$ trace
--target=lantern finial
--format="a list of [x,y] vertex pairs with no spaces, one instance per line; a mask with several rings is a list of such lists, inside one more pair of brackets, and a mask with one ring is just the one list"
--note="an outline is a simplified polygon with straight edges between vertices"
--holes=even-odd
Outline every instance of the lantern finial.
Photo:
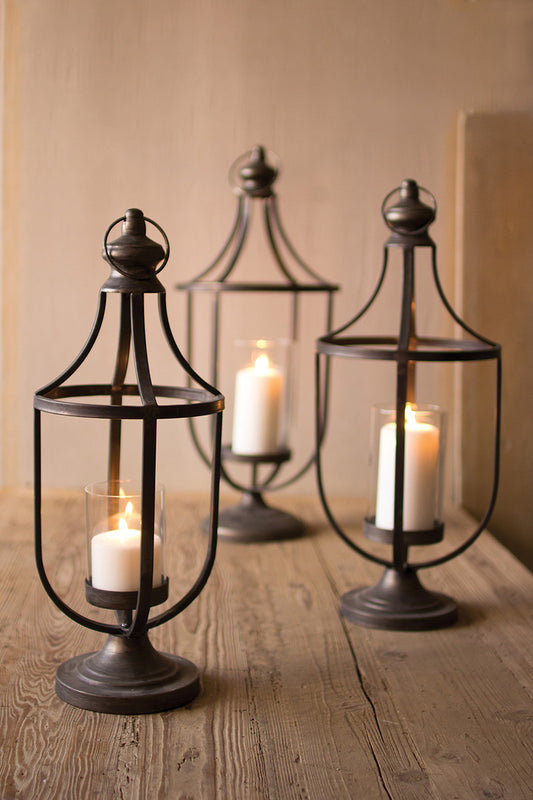
[[[126,211],[124,217],[111,225],[105,233],[102,257],[116,270],[124,277],[143,280],[151,279],[162,267],[157,267],[165,258],[165,251],[162,245],[146,236],[146,219],[141,210],[132,208]],[[122,235],[111,242],[107,241],[111,229],[122,220]]]
[[256,144],[246,156],[246,161],[239,158],[230,171],[230,179],[237,189],[252,197],[268,197],[272,195],[272,186],[278,176],[279,169],[267,162],[266,149],[262,146]]
[[[383,218],[388,226],[395,234],[411,236],[424,233],[434,220],[436,216],[436,205],[433,195],[420,187],[414,179],[407,179],[402,182],[400,187],[392,192],[386,197],[382,207]],[[420,191],[426,192],[433,199],[433,206],[429,206],[420,199]],[[386,206],[389,199],[399,191],[399,199],[394,205]]]

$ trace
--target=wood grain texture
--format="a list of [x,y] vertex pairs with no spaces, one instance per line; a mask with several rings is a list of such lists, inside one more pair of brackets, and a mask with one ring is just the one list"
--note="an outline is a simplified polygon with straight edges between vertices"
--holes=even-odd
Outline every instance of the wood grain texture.
[[[530,267],[533,236],[531,221],[533,210],[533,116],[529,104],[525,112],[467,112],[460,118],[460,202],[462,209],[460,249],[458,254],[462,268],[463,316],[476,330],[501,344],[503,364],[501,478],[497,503],[490,523],[494,535],[533,570],[533,540],[531,536],[532,507],[530,481],[533,468],[533,419],[530,408],[533,380],[529,347],[533,334],[531,299],[533,295],[533,273]],[[469,433],[463,439],[463,504],[480,519],[487,504],[487,490],[492,477],[492,431],[494,373],[477,364],[475,369],[465,369],[463,383],[463,429]]]
[[[448,630],[420,633],[395,633],[358,628],[343,620],[337,611],[340,593],[375,581],[381,572],[352,553],[327,527],[316,499],[286,500],[284,506],[306,518],[310,532],[300,541],[256,545],[220,544],[213,576],[197,601],[178,618],[151,633],[156,648],[192,659],[202,671],[203,693],[189,706],[161,714],[129,716],[92,713],[63,704],[54,693],[54,668],[68,657],[101,647],[104,638],[65,619],[45,596],[33,563],[31,495],[19,492],[0,495],[0,723],[1,727],[0,794],[3,800],[101,797],[112,800],[220,800],[342,800],[350,798],[409,800],[530,799],[532,786],[533,668],[530,649],[533,576],[487,534],[458,560],[427,573],[425,584],[453,595],[461,605],[460,622]],[[83,498],[61,493],[50,497],[46,509],[49,572],[65,597],[85,611],[82,589],[84,571]],[[197,573],[206,543],[198,528],[206,503],[201,497],[171,496],[168,506],[172,523],[168,567],[172,592],[184,592]],[[353,502],[339,501],[337,511],[356,537],[360,536],[361,507]],[[466,534],[470,520],[461,511],[451,510],[445,546]]]

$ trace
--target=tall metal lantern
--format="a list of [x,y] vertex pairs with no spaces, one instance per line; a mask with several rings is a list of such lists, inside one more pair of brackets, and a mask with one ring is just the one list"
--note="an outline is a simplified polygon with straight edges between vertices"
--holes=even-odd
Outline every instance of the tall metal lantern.
[[[82,626],[109,635],[101,651],[77,656],[60,665],[56,675],[56,692],[63,700],[84,709],[114,713],[139,713],[161,711],[190,702],[200,690],[198,667],[182,657],[160,653],[150,643],[148,631],[174,618],[200,594],[213,566],[216,548],[223,396],[191,369],[175,341],[168,320],[165,289],[157,276],[169,258],[169,243],[164,231],[135,208],[109,226],[104,238],[103,257],[112,266],[110,275],[101,288],[95,323],[79,356],[59,377],[37,392],[34,397],[35,543],[37,567],[46,592],[61,611]],[[86,601],[94,607],[115,612],[116,625],[89,617],[72,608],[54,589],[44,566],[43,550],[42,482],[45,453],[42,429],[42,415],[59,415],[58,426],[65,417],[109,421],[108,467],[104,481],[86,487],[88,568],[85,586]],[[207,415],[214,419],[214,441],[210,463],[212,474],[208,539],[205,560],[197,578],[181,598],[158,614],[151,615],[152,608],[165,602],[169,595],[169,580],[164,563],[165,515],[163,491],[156,481],[156,452],[159,421],[187,419]],[[153,385],[149,361],[145,319],[145,299],[157,297],[162,331],[176,368],[179,364],[191,385],[183,386]],[[120,315],[118,342],[113,376],[99,383],[77,383],[73,380],[98,340],[107,311],[114,303]],[[123,425],[126,421],[140,432],[141,450],[137,484],[121,475],[121,451],[124,446]],[[150,222],[163,236],[167,250],[146,236],[146,222]],[[108,243],[110,231],[122,221],[122,236]],[[126,383],[130,355],[135,369],[135,379]]]
[[[445,297],[437,271],[436,247],[427,230],[436,217],[436,198],[412,180],[407,180],[386,196],[382,206],[382,216],[391,233],[385,244],[383,265],[376,288],[366,305],[348,323],[316,340],[316,380],[320,386],[322,365],[337,357],[351,359],[390,362],[395,369],[396,396],[390,406],[377,406],[372,409],[372,431],[369,506],[363,529],[366,538],[389,546],[392,551],[388,559],[362,548],[349,537],[337,520],[326,497],[321,452],[321,444],[324,410],[321,406],[321,395],[317,391],[317,478],[322,504],[333,528],[352,549],[369,560],[386,568],[376,586],[349,591],[341,599],[341,613],[356,624],[383,629],[418,630],[442,627],[455,622],[457,615],[457,604],[449,597],[426,589],[417,577],[423,569],[440,565],[456,557],[472,544],[486,526],[495,504],[498,483],[501,404],[501,349],[499,345],[480,335],[461,320]],[[433,544],[443,539],[444,529],[441,512],[445,427],[445,415],[437,406],[419,401],[418,373],[430,363],[472,363],[492,360],[495,364],[495,396],[493,481],[487,510],[478,526],[462,544],[446,554],[432,559],[413,562],[409,559],[409,547]],[[403,255],[403,274],[399,333],[395,336],[356,336],[349,329],[360,321],[377,299],[386,276],[389,252],[398,247]],[[418,307],[415,298],[415,255],[421,248],[430,249],[433,279],[440,301],[460,330],[461,338],[439,338],[419,335],[417,331]],[[420,199],[421,192],[431,200],[429,205]]]
[[[222,447],[222,476],[228,485],[242,493],[241,502],[220,512],[219,535],[235,541],[252,542],[289,538],[300,535],[304,530],[302,522],[290,514],[266,504],[262,494],[287,487],[304,475],[314,462],[314,448],[303,465],[287,478],[280,481],[279,472],[292,458],[289,440],[288,408],[292,375],[291,350],[298,339],[300,323],[301,298],[307,294],[322,295],[325,301],[324,316],[327,329],[332,325],[333,296],[339,287],[324,280],[301,259],[290,242],[280,220],[276,195],[273,186],[280,172],[276,157],[259,145],[235,160],[228,176],[237,196],[237,211],[233,226],[223,248],[212,263],[194,279],[176,286],[187,293],[189,358],[193,350],[198,318],[195,298],[208,292],[212,299],[210,330],[211,338],[210,363],[212,384],[219,385],[220,359],[229,357],[227,343],[222,341],[221,328],[224,300],[237,293],[250,295],[250,304],[268,296],[289,296],[291,300],[284,339],[268,340],[260,330],[250,339],[239,342],[241,355],[236,371],[232,439]],[[278,277],[256,281],[236,278],[235,271],[249,234],[254,206],[261,206],[270,260]],[[249,469],[250,480],[243,481],[235,476],[237,464]],[[192,435],[200,454],[204,451],[198,432],[192,423]],[[323,388],[324,397],[327,393],[327,378]],[[282,318],[284,314],[278,310],[274,316]]]

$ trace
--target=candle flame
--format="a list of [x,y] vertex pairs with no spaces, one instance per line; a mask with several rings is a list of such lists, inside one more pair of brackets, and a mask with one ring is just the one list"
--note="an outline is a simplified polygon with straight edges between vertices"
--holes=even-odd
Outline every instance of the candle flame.
[[405,407],[405,428],[415,428],[417,424],[415,408],[411,404],[407,403]]
[[258,356],[255,362],[255,371],[261,375],[265,375],[268,370],[269,366],[269,360],[267,354],[262,354]]
[[129,529],[126,521],[124,518],[120,518],[119,521],[119,531],[124,534],[127,533]]
[[127,514],[131,514],[133,511],[133,506],[131,502],[129,500],[127,504],[126,503],[125,513]]

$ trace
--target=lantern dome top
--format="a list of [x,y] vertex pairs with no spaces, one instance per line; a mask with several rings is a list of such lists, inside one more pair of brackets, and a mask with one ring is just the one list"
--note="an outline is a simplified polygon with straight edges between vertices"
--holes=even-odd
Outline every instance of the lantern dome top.
[[279,168],[268,163],[265,147],[256,144],[249,152],[239,158],[232,166],[230,170],[230,181],[238,191],[254,197],[269,197],[272,193],[272,186],[279,174]]
[[[433,195],[420,187],[415,180],[407,179],[402,182],[400,187],[387,195],[382,207],[382,215],[389,228],[396,234],[412,236],[424,232],[434,220],[436,216],[436,205]],[[425,191],[433,200],[432,206],[426,204],[420,198],[420,191]],[[399,198],[396,203],[387,207],[387,201],[399,191]]]
[[[118,220],[109,228],[104,239],[103,258],[125,277],[143,280],[151,278],[158,271],[157,267],[166,257],[164,247],[146,236],[146,218],[141,210],[133,208],[127,210],[122,220]],[[122,221],[122,232],[120,237],[108,243],[107,238],[113,226],[120,221]]]

